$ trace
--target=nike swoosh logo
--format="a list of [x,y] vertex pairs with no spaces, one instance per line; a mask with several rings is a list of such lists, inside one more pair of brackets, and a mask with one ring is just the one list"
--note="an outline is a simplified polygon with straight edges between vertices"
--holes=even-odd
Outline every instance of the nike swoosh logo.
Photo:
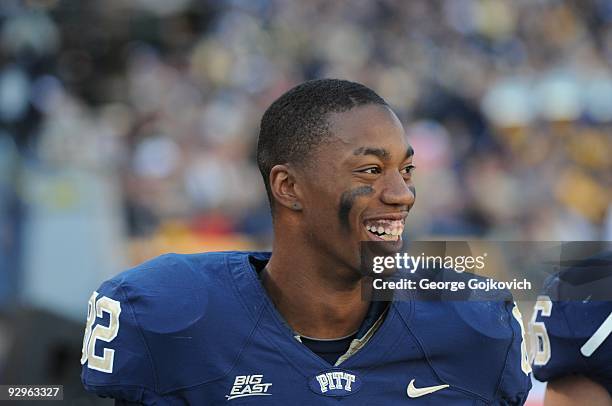
[[415,387],[414,384],[415,379],[412,379],[409,384],[407,388],[407,393],[410,398],[415,398],[423,396],[429,394],[433,393],[442,389],[448,388],[449,386],[448,384],[433,386],[418,388]]

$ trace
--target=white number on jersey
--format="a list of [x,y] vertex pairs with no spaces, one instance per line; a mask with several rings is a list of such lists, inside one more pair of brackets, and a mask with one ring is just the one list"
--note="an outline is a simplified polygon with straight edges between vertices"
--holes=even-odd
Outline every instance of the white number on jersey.
[[534,350],[533,363],[539,366],[547,364],[551,357],[551,352],[550,341],[547,332],[545,323],[536,321],[539,314],[544,317],[550,317],[553,304],[548,296],[539,296],[535,305],[533,314],[531,319],[530,326],[534,338],[533,345]]
[[518,307],[515,302],[512,312],[513,315],[518,322],[520,326],[521,332],[521,368],[523,372],[527,375],[532,372],[531,366],[529,362],[525,338],[525,331],[522,319],[522,316]]
[[[88,302],[88,310],[82,350],[81,365],[88,361],[88,368],[107,373],[112,373],[115,349],[104,348],[102,357],[95,355],[95,349],[97,340],[101,340],[105,342],[110,342],[117,336],[119,328],[119,316],[121,312],[121,307],[120,302],[104,296],[98,298],[99,293],[94,291]],[[94,327],[95,319],[103,317],[103,313],[109,313],[109,326],[104,326],[99,324]]]

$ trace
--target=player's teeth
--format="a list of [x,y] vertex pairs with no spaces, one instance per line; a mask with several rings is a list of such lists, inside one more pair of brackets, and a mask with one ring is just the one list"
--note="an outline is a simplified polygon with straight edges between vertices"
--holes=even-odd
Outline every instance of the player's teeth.
[[399,236],[403,233],[404,225],[402,220],[380,220],[373,224],[366,224],[366,229],[371,232],[378,234],[380,238],[381,237],[390,236],[393,240],[397,240],[399,238],[393,238]]

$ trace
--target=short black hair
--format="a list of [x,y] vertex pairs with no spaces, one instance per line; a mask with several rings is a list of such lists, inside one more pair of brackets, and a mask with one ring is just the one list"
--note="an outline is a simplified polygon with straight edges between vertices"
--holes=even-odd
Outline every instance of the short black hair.
[[269,180],[270,172],[275,165],[290,163],[299,165],[307,161],[311,153],[320,142],[330,137],[329,125],[327,119],[329,113],[345,112],[355,107],[370,104],[389,106],[386,101],[372,90],[364,85],[350,81],[335,79],[319,79],[305,82],[289,90],[272,103],[262,117],[258,139],[257,152],[257,164],[262,175],[271,207],[275,206]]

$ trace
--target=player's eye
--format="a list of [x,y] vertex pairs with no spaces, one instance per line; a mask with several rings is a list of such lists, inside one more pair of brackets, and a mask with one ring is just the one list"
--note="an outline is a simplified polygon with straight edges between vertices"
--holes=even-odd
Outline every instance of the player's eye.
[[358,171],[361,173],[372,174],[379,174],[381,173],[381,169],[378,167],[374,166],[372,167],[368,167]]
[[417,168],[413,165],[409,165],[405,167],[400,171],[403,175],[412,175],[413,171]]

